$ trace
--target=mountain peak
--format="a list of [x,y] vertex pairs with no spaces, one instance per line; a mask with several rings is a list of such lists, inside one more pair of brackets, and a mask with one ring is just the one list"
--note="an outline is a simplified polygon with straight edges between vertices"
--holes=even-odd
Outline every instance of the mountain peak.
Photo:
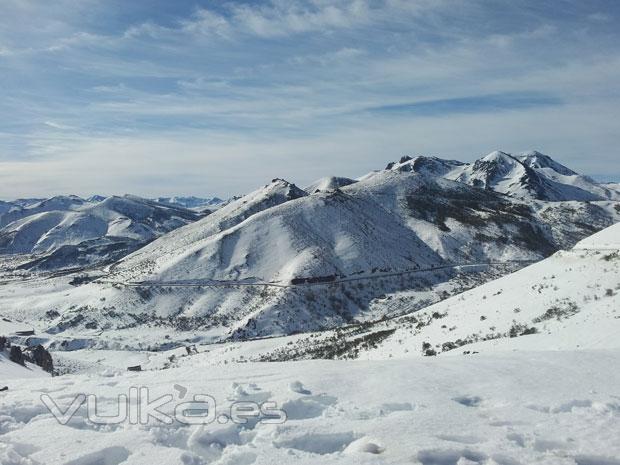
[[449,160],[443,159],[433,156],[427,156],[421,155],[416,157],[404,156],[400,158],[399,162],[391,162],[386,166],[386,170],[389,170],[403,172],[415,172],[421,174],[433,176],[443,176],[456,168],[464,165],[463,163],[455,160]]
[[308,195],[308,193],[295,185],[295,184],[281,178],[273,178],[270,183],[264,186],[265,192],[277,193],[281,191],[285,196],[287,200],[291,200],[302,197]]
[[481,160],[489,162],[499,162],[497,161],[514,163],[517,159],[511,155],[507,153],[502,151],[497,150],[490,153],[481,159]]
[[519,156],[520,161],[530,168],[541,169],[549,168],[564,176],[572,176],[577,175],[577,173],[552,159],[551,157],[535,150],[532,151],[524,152]]
[[349,178],[332,176],[327,176],[329,177],[324,177],[316,181],[304,189],[307,193],[311,194],[317,192],[334,191],[342,187],[358,182],[354,180]]

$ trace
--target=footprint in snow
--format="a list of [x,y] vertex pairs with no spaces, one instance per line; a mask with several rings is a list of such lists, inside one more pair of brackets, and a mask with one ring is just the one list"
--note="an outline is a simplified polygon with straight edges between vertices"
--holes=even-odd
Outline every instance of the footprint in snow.
[[379,410],[379,415],[383,416],[384,415],[388,415],[392,413],[404,411],[413,411],[414,407],[411,403],[407,402],[400,402],[402,403],[395,402],[390,403],[384,403],[380,405]]
[[515,432],[511,433],[508,433],[506,436],[507,439],[512,442],[516,444],[520,447],[525,447],[526,441],[526,440],[525,436],[519,433],[513,433]]
[[422,465],[455,465],[463,463],[482,464],[488,460],[488,455],[481,452],[465,449],[460,449],[456,450],[450,449],[434,449],[432,450],[423,450],[418,453],[417,456],[418,461],[422,463]]
[[331,454],[344,451],[347,447],[357,439],[358,439],[353,432],[345,432],[341,433],[317,433],[305,434],[297,437],[286,439],[282,439],[274,442],[275,448],[285,448],[294,449],[305,452],[322,455]]
[[602,456],[588,455],[579,455],[573,458],[577,465],[620,465],[620,460],[614,458]]
[[249,444],[255,438],[255,432],[251,430],[257,425],[253,422],[252,424],[239,425],[235,424],[231,424],[224,426],[212,424],[199,427],[190,435],[187,442],[187,446],[192,453],[206,460],[208,463],[219,460],[227,449],[227,448]]
[[364,436],[356,440],[351,443],[344,449],[343,453],[348,454],[359,454],[364,453],[375,454],[380,454],[384,452],[385,448],[376,441],[368,437]]
[[490,457],[485,453],[465,448],[466,449],[441,449],[423,450],[418,453],[417,458],[423,465],[486,465],[491,463],[501,465],[522,465],[518,461],[504,454],[494,454]]
[[299,381],[292,381],[289,386],[289,390],[293,392],[305,395],[310,395],[311,391],[305,388],[303,384]]
[[272,394],[270,391],[264,391],[254,383],[246,384],[242,384],[234,382],[231,386],[232,393],[228,397],[228,401],[252,401],[260,404],[270,399]]
[[570,448],[570,444],[564,441],[558,440],[538,438],[534,442],[533,448],[539,452],[548,452],[565,450]]
[[338,399],[335,397],[327,395],[313,395],[290,400],[286,402],[282,405],[282,409],[287,415],[287,420],[301,420],[320,417],[326,409],[336,403]]
[[112,447],[108,447],[95,452],[90,453],[78,458],[65,463],[65,465],[119,465],[130,457],[130,451],[123,447],[114,446]]
[[462,396],[458,396],[453,398],[452,400],[458,403],[467,407],[477,407],[481,404],[483,399],[478,396],[474,396],[464,395]]
[[484,439],[471,435],[459,435],[444,434],[436,436],[438,437],[436,438],[446,441],[470,445],[474,444],[478,444],[485,441]]

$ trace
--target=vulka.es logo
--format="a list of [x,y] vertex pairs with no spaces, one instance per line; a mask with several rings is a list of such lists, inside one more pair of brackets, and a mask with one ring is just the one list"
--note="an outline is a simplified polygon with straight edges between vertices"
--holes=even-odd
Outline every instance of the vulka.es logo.
[[[276,424],[284,423],[287,418],[286,412],[277,408],[276,402],[264,402],[260,404],[250,401],[239,401],[231,403],[225,414],[216,410],[216,401],[212,396],[205,394],[194,394],[192,400],[175,402],[173,394],[167,394],[151,399],[149,389],[145,386],[140,387],[130,387],[127,394],[118,395],[114,411],[103,412],[103,407],[115,404],[106,399],[106,405],[100,405],[97,396],[93,394],[77,394],[68,405],[60,406],[50,394],[42,394],[40,400],[61,425],[67,425],[76,414],[86,417],[93,424],[109,425],[125,423],[145,425],[155,422],[170,425],[176,423],[191,425],[204,425],[216,421],[223,424],[231,421],[237,424],[255,423]],[[187,388],[175,384],[174,389],[181,394],[181,400],[186,396]]]

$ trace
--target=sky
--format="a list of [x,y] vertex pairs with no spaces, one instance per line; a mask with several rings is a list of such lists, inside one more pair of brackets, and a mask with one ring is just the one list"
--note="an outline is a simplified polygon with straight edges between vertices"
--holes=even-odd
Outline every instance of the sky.
[[620,2],[592,0],[467,0],[267,0],[263,1],[155,0],[1,0],[0,5],[0,198],[104,194],[229,196],[248,192],[278,176],[303,186],[325,175],[357,177],[405,155],[428,155],[471,161],[497,149],[513,153],[536,149],[582,173],[620,180]]

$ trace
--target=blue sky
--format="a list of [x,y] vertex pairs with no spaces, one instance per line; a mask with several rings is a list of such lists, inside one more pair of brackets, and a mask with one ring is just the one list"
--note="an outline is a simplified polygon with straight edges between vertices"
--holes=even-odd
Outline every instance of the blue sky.
[[620,50],[619,3],[615,1],[585,1],[310,0],[224,2],[176,0],[2,0],[0,7],[0,198],[59,194],[132,193],[143,195],[189,194],[226,196],[246,192],[278,175],[302,185],[324,175],[359,176],[405,154],[427,154],[470,161],[496,149],[514,152],[537,149],[582,172],[620,178]]

